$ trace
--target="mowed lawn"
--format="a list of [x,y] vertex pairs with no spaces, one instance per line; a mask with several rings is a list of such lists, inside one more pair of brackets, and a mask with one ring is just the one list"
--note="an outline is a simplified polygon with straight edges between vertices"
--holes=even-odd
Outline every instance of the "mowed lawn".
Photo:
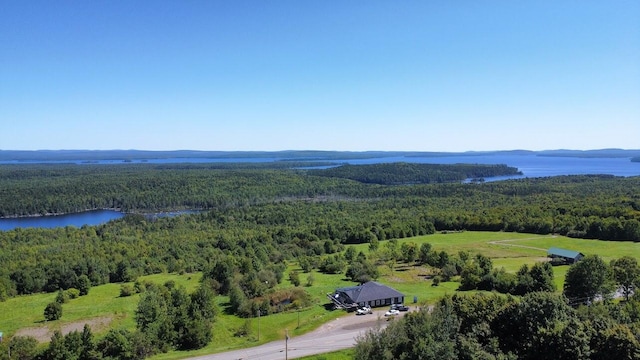
[[[442,233],[397,240],[400,244],[407,242],[414,242],[420,245],[426,242],[430,243],[436,251],[443,250],[452,254],[465,250],[474,253],[480,253],[492,258],[494,265],[503,266],[508,270],[516,270],[524,263],[534,263],[546,258],[548,249],[552,247],[562,248],[577,251],[587,255],[597,254],[607,261],[627,255],[640,257],[640,243],[617,241],[608,241],[577,239],[554,235],[542,235],[500,232],[466,232]],[[368,244],[355,245],[360,250],[368,252]],[[384,247],[384,241],[379,244]]]

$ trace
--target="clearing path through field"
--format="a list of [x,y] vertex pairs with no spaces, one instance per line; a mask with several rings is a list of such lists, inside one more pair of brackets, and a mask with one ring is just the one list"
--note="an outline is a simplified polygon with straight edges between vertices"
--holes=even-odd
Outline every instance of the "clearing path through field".
[[[548,249],[544,249],[542,248],[524,245],[512,244],[512,242],[526,240],[537,240],[542,238],[540,237],[536,237],[534,238],[511,239],[492,241],[488,242],[488,244],[497,245],[502,245],[506,246],[523,248],[543,251],[547,252]],[[541,237],[544,238],[557,238],[555,237],[557,236],[554,235],[547,237]]]

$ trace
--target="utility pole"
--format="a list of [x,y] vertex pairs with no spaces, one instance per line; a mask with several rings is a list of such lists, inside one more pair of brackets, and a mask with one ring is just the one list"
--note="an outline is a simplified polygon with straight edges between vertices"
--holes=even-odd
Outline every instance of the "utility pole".
[[285,360],[288,360],[288,342],[289,338],[288,333],[288,329],[285,329]]
[[259,343],[260,339],[260,321],[261,311],[262,310],[258,309],[258,331],[257,340]]

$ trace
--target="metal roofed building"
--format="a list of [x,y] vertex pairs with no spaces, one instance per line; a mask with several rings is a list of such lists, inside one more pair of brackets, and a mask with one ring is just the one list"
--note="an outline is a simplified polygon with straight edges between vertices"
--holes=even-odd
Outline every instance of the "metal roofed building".
[[553,247],[548,250],[548,256],[554,261],[561,261],[568,264],[572,264],[577,262],[581,260],[585,255],[576,251],[558,248]]
[[338,308],[343,308],[348,310],[367,305],[371,307],[387,306],[393,304],[403,304],[405,295],[392,288],[374,281],[370,281],[361,285],[336,289],[335,293],[327,295]]

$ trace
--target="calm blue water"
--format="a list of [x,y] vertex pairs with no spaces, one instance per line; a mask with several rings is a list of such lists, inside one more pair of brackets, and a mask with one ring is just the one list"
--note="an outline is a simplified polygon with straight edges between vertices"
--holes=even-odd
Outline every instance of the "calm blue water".
[[[475,155],[464,155],[429,157],[386,157],[362,159],[327,160],[315,160],[319,162],[334,162],[338,164],[368,164],[398,162],[448,164],[462,163],[485,164],[504,164],[518,168],[523,173],[523,177],[540,177],[564,175],[607,174],[618,176],[640,176],[640,162],[631,162],[629,158],[589,158],[567,157],[554,157],[540,156],[533,154],[518,155],[510,154]],[[114,160],[82,161],[40,161],[36,160],[22,161],[0,161],[0,164],[28,164],[47,163],[51,164],[60,163],[91,164],[161,164],[184,163],[263,163],[287,160],[287,158],[163,158],[159,159]],[[306,159],[296,159],[302,162]]]
[[[15,218],[6,218],[0,219],[0,231],[6,231],[18,228],[27,228],[31,227],[40,228],[50,228],[71,226],[80,227],[87,225],[91,226],[103,224],[109,221],[121,218],[126,215],[121,212],[113,210],[94,210],[84,212],[60,215],[35,217]],[[201,212],[196,210],[182,210],[179,211],[155,213],[144,215],[149,219],[153,219],[165,217],[171,217],[186,214],[193,214]]]
[[530,177],[542,177],[566,175],[605,174],[620,176],[640,176],[640,162],[631,162],[629,158],[588,158],[566,157],[550,157],[530,155],[462,155],[460,156],[428,157],[397,157],[343,160],[339,162],[353,164],[369,164],[398,162],[444,164],[468,163],[475,164],[505,164],[519,169],[524,174],[520,176],[500,177],[486,180],[500,180]]
[[43,228],[50,228],[71,226],[80,227],[84,225],[97,225],[105,223],[111,220],[122,218],[124,214],[120,212],[112,210],[95,210],[78,213],[50,216],[30,217],[22,218],[6,218],[0,219],[0,231],[7,231],[16,228],[26,228],[30,227]]

